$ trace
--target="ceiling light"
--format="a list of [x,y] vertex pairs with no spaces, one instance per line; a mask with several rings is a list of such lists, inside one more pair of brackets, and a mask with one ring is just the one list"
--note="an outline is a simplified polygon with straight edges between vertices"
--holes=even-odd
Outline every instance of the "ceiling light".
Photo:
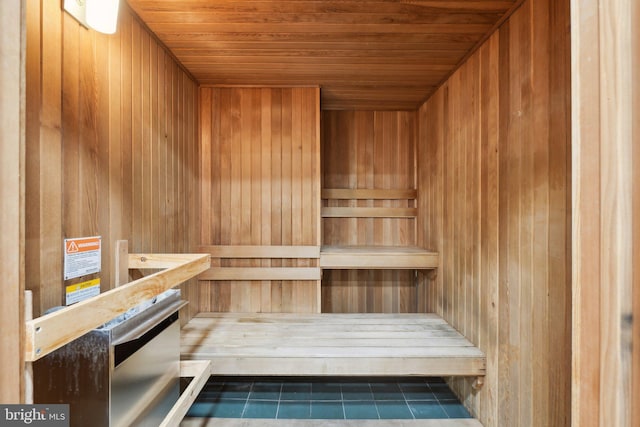
[[83,25],[102,33],[109,34],[115,33],[117,24],[119,4],[119,0],[64,0],[64,10],[71,14],[77,20]]

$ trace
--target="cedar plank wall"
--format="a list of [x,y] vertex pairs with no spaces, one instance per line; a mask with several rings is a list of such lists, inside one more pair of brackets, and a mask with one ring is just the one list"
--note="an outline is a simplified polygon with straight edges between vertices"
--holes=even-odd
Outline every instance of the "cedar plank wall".
[[[415,167],[416,111],[322,111],[322,160],[323,188],[374,189],[415,189]],[[323,312],[353,312],[357,313],[376,312],[417,312],[414,271],[366,270],[323,270],[322,305]],[[415,219],[401,218],[323,218],[323,245],[415,245]],[[396,207],[415,207],[412,201],[331,200],[322,202],[327,206]]]
[[478,392],[473,391],[469,380],[451,380],[451,384],[475,416],[487,426],[567,426],[570,422],[571,345],[570,208],[570,151],[569,9],[568,1],[528,0],[475,52],[419,110],[418,174],[419,202],[419,245],[439,250],[442,264],[435,282],[430,283],[427,298],[428,311],[439,313],[487,354],[487,374],[484,387]]
[[574,175],[573,188],[573,389],[573,427],[615,426],[624,427],[640,426],[640,210],[640,30],[640,6],[637,0],[581,0],[572,2],[572,22],[573,158]]
[[22,127],[24,120],[23,97],[24,93],[23,76],[23,60],[24,43],[22,37],[22,9],[20,0],[1,0],[0,5],[0,93],[0,163],[0,246],[0,276],[3,280],[2,288],[2,303],[0,311],[0,323],[2,330],[0,338],[0,401],[4,404],[13,404],[20,403],[23,392],[22,375],[24,368],[22,353],[18,349],[22,348],[23,320],[24,260],[24,133]]
[[[28,0],[27,5],[27,73],[26,248],[26,287],[34,291],[35,316],[49,308],[63,303],[64,286],[71,283],[62,281],[63,238],[102,235],[102,291],[110,289],[114,262],[115,240],[129,240],[129,252],[193,252],[195,213],[197,209],[198,150],[197,137],[197,86],[131,12],[125,2],[121,2],[117,33],[109,37],[86,29],[61,10],[61,2],[49,0]],[[196,293],[191,294],[185,289],[185,298],[191,300],[191,315],[197,307]]]
[[[202,196],[200,245],[320,245],[319,88],[220,88],[204,87],[200,89],[201,103]],[[318,292],[319,281],[259,281],[204,282],[200,283],[200,312],[315,312],[319,309]],[[246,260],[223,260],[223,266],[284,266],[317,267],[317,260]]]

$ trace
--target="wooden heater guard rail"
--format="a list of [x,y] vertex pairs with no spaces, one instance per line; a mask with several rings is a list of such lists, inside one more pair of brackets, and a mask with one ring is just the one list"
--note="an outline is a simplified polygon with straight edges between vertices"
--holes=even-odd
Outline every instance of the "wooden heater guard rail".
[[27,321],[25,329],[25,361],[33,362],[105,323],[135,306],[196,276],[210,267],[210,259],[208,254],[129,254],[128,265],[130,269],[165,269],[131,282],[55,312]]

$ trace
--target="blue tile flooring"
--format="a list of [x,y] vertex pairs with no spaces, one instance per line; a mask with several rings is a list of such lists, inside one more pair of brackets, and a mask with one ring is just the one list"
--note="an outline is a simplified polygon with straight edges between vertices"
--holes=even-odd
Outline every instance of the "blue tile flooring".
[[426,419],[471,418],[469,413],[442,379],[438,378],[324,378],[287,378],[211,377],[189,411],[186,417],[231,418],[293,419]]

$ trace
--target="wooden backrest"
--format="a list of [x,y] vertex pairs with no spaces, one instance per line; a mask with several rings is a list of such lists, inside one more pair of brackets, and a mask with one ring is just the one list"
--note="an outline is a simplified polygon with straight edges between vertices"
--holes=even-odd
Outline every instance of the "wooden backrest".
[[[337,207],[333,206],[329,207],[326,206],[321,208],[321,216],[325,218],[413,218],[417,216],[417,209],[409,207]],[[329,200],[415,200],[417,197],[417,189],[323,189],[321,193],[322,199]]]
[[[198,277],[199,280],[214,281],[268,281],[272,280],[283,281],[291,280],[295,281],[304,280],[321,280],[321,267],[295,267],[291,266],[265,267],[230,267],[214,265]],[[201,246],[198,252],[211,254],[212,265],[216,260],[229,259],[270,259],[274,260],[293,259],[313,259],[318,260],[320,256],[320,246],[276,246],[268,245],[264,246],[248,245],[223,245],[211,246]]]

